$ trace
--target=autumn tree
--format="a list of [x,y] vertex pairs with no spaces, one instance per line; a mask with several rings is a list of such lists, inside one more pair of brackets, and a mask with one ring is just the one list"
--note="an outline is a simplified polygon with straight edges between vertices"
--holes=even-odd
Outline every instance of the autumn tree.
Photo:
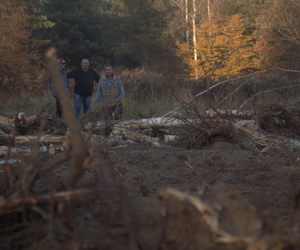
[[299,18],[300,4],[300,0],[277,0],[268,8],[263,8],[260,17],[260,21],[263,26],[263,33],[260,35],[255,47],[256,50],[259,54],[259,59],[257,62],[259,68],[265,69],[275,65],[279,65],[283,67],[296,69],[300,69],[300,22]]
[[252,34],[259,35],[261,31],[261,24],[259,18],[261,13],[266,9],[267,9],[271,8],[273,4],[273,0],[220,0],[222,3],[220,9],[219,7],[219,12],[226,16],[229,16],[237,14],[242,14],[245,29],[245,33],[249,35]]
[[[250,35],[244,35],[245,28],[244,28],[241,13],[227,17],[221,15],[213,17],[210,23],[207,18],[196,31],[197,43],[196,51],[199,59],[196,64],[195,61],[188,58],[187,55],[193,55],[193,51],[188,51],[187,44],[183,43],[177,42],[178,48],[178,55],[184,58],[185,63],[189,64],[192,76],[196,74],[195,69],[198,69],[199,76],[210,78],[215,78],[219,76],[224,76],[229,77],[254,70],[254,64],[253,60],[255,57],[252,47],[252,41],[253,37]],[[194,49],[191,45],[190,50]]]
[[30,64],[31,56],[28,51],[29,39],[29,35],[25,23],[25,15],[21,6],[18,2],[9,0],[4,0],[0,2],[0,17],[1,15],[0,34],[1,39],[0,46],[0,86],[1,92],[6,94],[10,93],[12,94],[19,89],[25,87],[30,69]]

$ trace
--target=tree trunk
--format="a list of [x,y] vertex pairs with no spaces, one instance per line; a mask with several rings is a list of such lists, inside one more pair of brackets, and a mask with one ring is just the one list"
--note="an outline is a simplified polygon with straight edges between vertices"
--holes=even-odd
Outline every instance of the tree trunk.
[[158,140],[158,138],[156,138],[145,135],[140,134],[123,128],[118,128],[114,127],[116,128],[112,131],[112,134],[119,135],[121,135],[123,138],[128,139],[139,142],[143,142],[150,143],[157,142]]
[[189,78],[190,76],[190,62],[189,64],[190,59],[189,44],[189,32],[188,17],[188,12],[189,14],[188,7],[188,0],[185,0],[185,14],[186,30],[186,39],[188,51],[188,62]]
[[[67,136],[54,136],[44,135],[46,136],[41,136],[39,142],[42,144],[62,144],[67,140]],[[16,136],[15,139],[15,146],[28,145],[33,145],[36,141],[38,138],[38,136]]]
[[189,49],[189,34],[188,19],[188,0],[185,0],[185,15],[186,31],[186,41]]
[[195,69],[195,80],[199,79],[198,78],[198,74],[197,61],[197,53],[196,44],[197,46],[196,41],[196,29],[195,24],[196,12],[196,5],[195,0],[193,0],[193,16],[192,20],[193,26],[193,39],[194,53]]
[[181,42],[183,43],[185,39],[184,38],[185,34],[184,36],[184,0],[181,0],[181,8],[180,6],[181,12]]
[[[211,13],[210,4],[210,0],[207,0],[208,15],[209,23],[209,32],[208,41],[209,41],[208,43],[210,47],[210,52],[209,65],[211,65],[212,53],[212,51],[210,41],[212,31],[211,30]],[[210,90],[209,90],[211,83],[211,76],[212,70],[209,66],[209,70],[207,78],[207,102],[210,103]]]

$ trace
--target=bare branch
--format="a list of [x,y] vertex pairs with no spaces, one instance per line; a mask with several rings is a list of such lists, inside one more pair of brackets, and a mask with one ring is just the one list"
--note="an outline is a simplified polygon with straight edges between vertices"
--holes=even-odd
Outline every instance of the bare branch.
[[[300,71],[296,70],[289,70],[281,68],[273,67],[272,68],[265,70],[252,73],[242,76],[236,77],[231,79],[225,80],[214,85],[210,87],[209,86],[209,90],[214,88],[224,83],[233,81],[237,79],[240,79],[248,77],[254,75],[262,74],[267,72],[275,70],[279,70],[283,71],[288,72],[300,73]],[[183,104],[179,106],[171,111],[167,113],[160,117],[165,117],[173,113],[177,110],[184,106],[186,104],[190,102],[195,99],[195,98],[204,94],[207,92],[207,89],[199,93],[193,97]]]
[[83,172],[82,165],[87,155],[87,148],[81,135],[79,124],[77,123],[71,103],[64,87],[62,79],[56,65],[56,58],[55,53],[56,53],[55,49],[50,49],[46,54],[47,64],[49,72],[54,84],[56,90],[58,94],[58,99],[61,105],[65,118],[67,124],[70,130],[72,135],[70,139],[72,151],[72,161],[69,174],[65,177],[64,181],[64,185],[67,189],[73,187],[78,178],[82,175]]
[[299,84],[297,85],[288,86],[286,87],[276,88],[264,91],[257,93],[253,96],[245,101],[239,108],[239,109],[243,107],[245,103],[246,103],[254,98],[259,95],[264,93],[271,92],[277,90],[285,89],[289,88],[298,87],[300,86]]

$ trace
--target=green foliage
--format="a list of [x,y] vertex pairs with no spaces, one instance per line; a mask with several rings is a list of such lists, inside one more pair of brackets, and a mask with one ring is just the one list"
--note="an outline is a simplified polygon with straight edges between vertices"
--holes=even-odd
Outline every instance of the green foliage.
[[50,28],[54,26],[55,24],[47,19],[47,16],[42,14],[42,8],[45,2],[45,0],[11,0],[16,2],[21,5],[22,5],[24,12],[26,16],[26,24],[31,30],[35,29],[46,28]]
[[101,41],[100,20],[99,12],[97,10],[98,2],[93,0],[78,0],[74,1],[66,0],[65,1],[53,0],[54,1],[45,2],[41,9],[42,14],[46,16],[49,21],[56,24],[52,27],[49,27],[36,31],[35,36],[43,40],[49,40],[49,45],[42,48],[45,49],[49,46],[53,46],[58,50],[59,56],[63,56],[66,57],[67,63],[72,67],[79,67],[82,59],[85,58],[93,59],[91,67],[96,66],[95,62],[100,63],[102,62],[100,50],[101,46],[100,41]]
[[167,47],[174,43],[173,35],[173,31],[170,25],[174,11],[171,11],[173,7],[165,2],[155,0],[121,0],[117,1],[104,1],[101,15],[102,13],[103,48],[113,57],[115,62],[119,64],[127,64],[127,66],[142,66],[150,67],[158,62],[163,60],[163,56],[168,51]]
[[244,23],[246,30],[246,35],[251,35],[254,31],[257,35],[261,34],[261,23],[258,22],[258,18],[260,17],[260,13],[265,9],[269,8],[272,3],[272,0],[225,0],[223,6],[222,10],[226,15],[241,14],[244,16]]

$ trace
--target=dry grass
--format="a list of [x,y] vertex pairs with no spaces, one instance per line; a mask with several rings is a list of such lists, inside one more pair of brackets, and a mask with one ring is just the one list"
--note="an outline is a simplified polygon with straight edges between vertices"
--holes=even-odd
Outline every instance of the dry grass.
[[[195,81],[170,75],[165,75],[147,71],[141,68],[130,70],[118,68],[114,71],[121,78],[125,91],[125,95],[123,100],[124,112],[123,117],[126,119],[136,117],[142,118],[156,116],[160,116],[175,108],[179,105],[178,99],[184,102],[206,89],[206,79],[201,79]],[[263,78],[251,77],[238,79],[222,84],[211,90],[208,99],[206,94],[196,98],[193,102],[197,107],[200,112],[209,109],[211,105],[219,109],[238,109],[244,101],[252,97],[256,94],[268,90],[273,89],[275,90],[258,95],[243,105],[243,109],[247,109],[272,103],[276,103],[280,105],[286,105],[295,104],[300,97],[299,84],[298,79],[290,79],[286,76],[282,76],[274,74]],[[0,107],[0,114],[9,117],[15,117],[16,113],[21,112],[25,112],[31,115],[36,113],[49,103],[48,113],[55,116],[55,103],[50,94],[50,84],[48,90],[38,95],[33,95],[26,92],[22,92],[18,95],[7,99],[3,98]],[[96,111],[95,98],[96,100],[96,91],[92,99],[91,111]],[[221,78],[220,81],[226,80]],[[216,84],[217,82],[212,83],[212,85]]]

